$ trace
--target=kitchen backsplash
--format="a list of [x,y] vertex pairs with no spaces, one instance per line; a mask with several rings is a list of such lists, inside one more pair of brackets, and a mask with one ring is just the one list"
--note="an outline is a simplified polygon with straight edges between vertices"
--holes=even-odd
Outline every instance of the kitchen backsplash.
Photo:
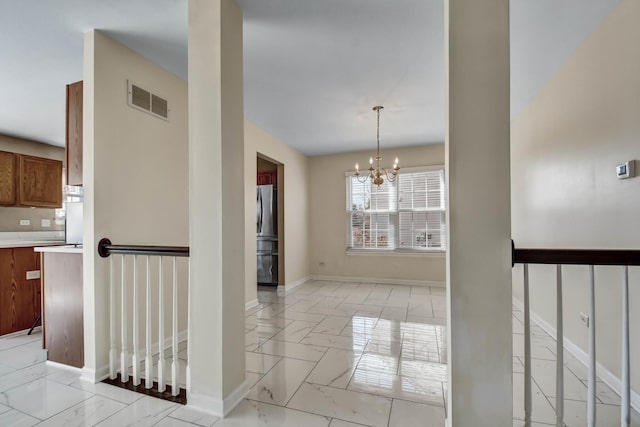
[[[55,215],[55,209],[33,208],[0,207],[0,232],[20,232],[43,231],[64,231],[64,222],[57,225]],[[28,220],[30,225],[20,225],[22,220]],[[47,219],[49,223],[49,227],[43,226],[43,219],[46,225]]]

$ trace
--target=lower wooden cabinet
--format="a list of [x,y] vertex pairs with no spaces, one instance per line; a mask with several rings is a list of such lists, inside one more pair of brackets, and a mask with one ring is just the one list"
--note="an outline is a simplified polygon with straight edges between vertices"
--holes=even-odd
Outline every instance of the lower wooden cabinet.
[[43,252],[43,273],[44,311],[43,315],[44,345],[48,352],[48,360],[67,365],[82,368],[84,364],[83,303],[83,282],[82,278],[83,266],[83,258],[82,254]]
[[[34,252],[33,247],[23,247],[21,248],[10,248],[0,249],[0,335],[12,333],[30,328],[36,318],[40,315],[41,305],[41,284],[39,276],[40,268],[40,255]],[[38,278],[27,279],[27,274],[30,270],[39,273],[30,273]]]

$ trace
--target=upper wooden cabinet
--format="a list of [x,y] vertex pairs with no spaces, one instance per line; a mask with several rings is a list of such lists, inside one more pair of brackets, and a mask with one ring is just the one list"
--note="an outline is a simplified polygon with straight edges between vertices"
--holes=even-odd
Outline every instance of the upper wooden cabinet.
[[18,206],[54,208],[58,208],[62,207],[62,162],[57,160],[48,159],[23,155],[18,155],[19,163],[19,173]]
[[12,153],[0,151],[0,206],[14,206],[17,202],[17,188],[16,181],[17,176],[16,171],[16,155]]
[[67,85],[66,96],[67,94],[66,115],[66,180],[68,185],[82,186],[83,162],[83,82],[80,81],[75,83]]
[[59,208],[62,207],[62,161],[0,151],[0,206]]

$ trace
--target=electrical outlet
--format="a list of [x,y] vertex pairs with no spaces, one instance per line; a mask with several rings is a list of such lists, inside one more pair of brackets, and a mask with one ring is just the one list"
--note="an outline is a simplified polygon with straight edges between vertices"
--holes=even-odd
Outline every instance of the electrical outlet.
[[47,227],[51,227],[51,220],[49,219],[41,219],[41,227],[45,228]]
[[586,314],[581,312],[580,315],[580,319],[583,324],[585,324],[586,327],[589,327],[589,316]]
[[29,226],[30,224],[30,220],[26,219],[22,219],[24,220],[20,220],[20,225],[23,226]]
[[26,274],[26,280],[30,280],[39,279],[41,278],[41,271],[39,270],[33,270],[31,271],[27,271]]

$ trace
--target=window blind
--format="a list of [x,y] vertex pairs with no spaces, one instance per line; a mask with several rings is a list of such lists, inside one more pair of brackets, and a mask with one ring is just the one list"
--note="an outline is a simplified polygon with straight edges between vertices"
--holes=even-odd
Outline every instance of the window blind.
[[443,250],[445,246],[445,190],[443,169],[400,172],[396,181],[392,183],[387,181],[379,187],[368,180],[362,184],[355,176],[347,176],[347,198],[346,202],[348,231],[347,246],[351,249],[386,249]]

